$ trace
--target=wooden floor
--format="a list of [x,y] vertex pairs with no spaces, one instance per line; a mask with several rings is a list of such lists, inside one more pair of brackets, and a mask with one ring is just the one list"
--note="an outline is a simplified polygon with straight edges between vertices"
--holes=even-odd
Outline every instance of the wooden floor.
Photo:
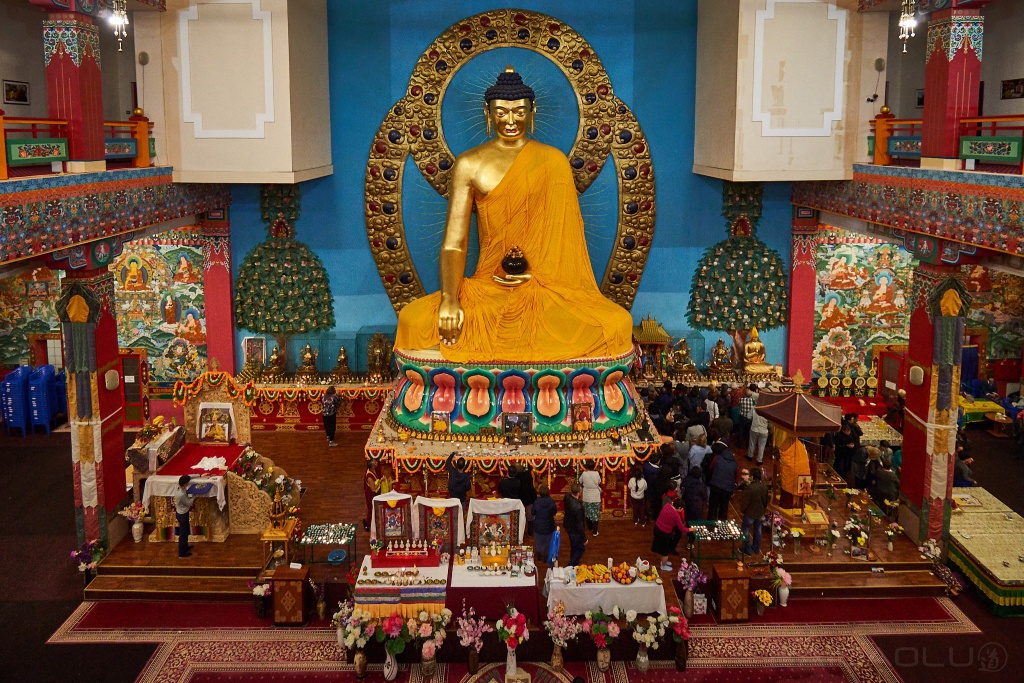
[[[110,553],[89,590],[93,598],[114,597],[135,591],[141,599],[149,588],[164,594],[180,588],[186,596],[191,590],[197,598],[208,594],[208,590],[230,587],[228,598],[241,599],[243,586],[258,573],[263,551],[256,537],[234,535],[224,543],[197,543],[190,559],[178,559],[174,543],[133,543],[129,537]],[[360,524],[366,513],[363,486],[365,433],[338,433],[338,447],[329,447],[322,432],[253,432],[253,447],[300,481],[305,489],[300,505],[302,523],[333,522],[358,522],[357,559],[368,551],[368,535]],[[880,534],[871,547],[876,556],[872,562],[854,561],[838,552],[833,559],[809,551],[810,542],[804,541],[801,554],[795,556],[791,542],[783,552],[786,564],[797,577],[793,594],[803,591],[812,595],[884,594],[905,584],[910,595],[922,591],[941,592],[941,584],[928,574],[928,564],[922,562],[912,543],[903,537],[890,554]],[[654,525],[638,529],[628,517],[601,520],[599,534],[589,539],[583,562],[633,562],[638,557],[657,563],[650,549]],[[728,555],[729,544],[705,544],[704,555]],[[668,605],[678,603],[668,573],[663,573]],[[324,581],[326,565],[314,565],[313,580]],[[564,565],[570,556],[567,539],[563,541],[559,562]],[[736,496],[730,514],[738,519],[737,506],[742,498]],[[872,567],[885,566],[886,574],[871,573]],[[766,551],[771,540],[766,535],[761,548]],[[743,457],[739,457],[741,468],[750,465]],[[841,501],[832,508],[838,514]],[[681,551],[686,555],[685,543],[680,544]],[[710,574],[710,561],[703,568]],[[336,571],[330,580],[339,580]]]

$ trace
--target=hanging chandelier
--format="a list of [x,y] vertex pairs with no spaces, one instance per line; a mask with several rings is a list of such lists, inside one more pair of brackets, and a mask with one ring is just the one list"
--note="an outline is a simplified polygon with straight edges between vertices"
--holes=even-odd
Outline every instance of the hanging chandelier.
[[127,36],[127,27],[129,23],[127,12],[127,0],[111,0],[110,5],[110,13],[109,22],[113,28],[114,34],[118,41],[118,52],[123,51],[122,42]]
[[899,21],[900,34],[900,38],[903,42],[903,53],[907,53],[907,40],[911,37],[915,37],[915,29],[917,26],[917,21],[915,17],[916,10],[916,6],[915,0],[903,0],[902,5],[902,9]]

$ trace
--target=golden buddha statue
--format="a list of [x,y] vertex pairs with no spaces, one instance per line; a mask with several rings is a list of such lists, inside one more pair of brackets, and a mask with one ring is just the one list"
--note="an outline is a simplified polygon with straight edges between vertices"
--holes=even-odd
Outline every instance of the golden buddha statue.
[[694,370],[696,366],[691,357],[690,350],[686,339],[680,338],[676,345],[672,355],[672,361],[673,371],[678,374],[684,373]]
[[280,353],[279,348],[275,346],[268,360],[267,365],[263,373],[263,377],[273,380],[278,378],[285,373],[285,357]]
[[318,355],[318,350],[314,350],[308,342],[300,353],[300,360],[301,364],[296,373],[296,377],[308,380],[317,376],[316,362]]
[[725,345],[723,339],[719,338],[715,345],[712,348],[711,354],[710,371],[715,373],[728,372],[732,370],[731,354],[729,349]]
[[775,367],[765,363],[766,354],[764,345],[760,341],[757,329],[753,327],[749,341],[744,345],[744,371],[749,374],[775,374]]
[[[459,155],[454,164],[445,235],[440,254],[440,291],[411,302],[399,314],[396,349],[419,350],[438,347],[443,358],[458,362],[498,360],[518,362],[618,356],[631,351],[632,318],[627,311],[605,298],[598,287],[588,255],[578,198],[568,160],[561,151],[527,137],[536,113],[535,94],[509,66],[485,93],[485,115],[491,139]],[[476,208],[480,250],[475,274],[464,278],[471,214]]]
[[337,356],[336,365],[331,372],[331,378],[335,381],[342,381],[348,378],[351,373],[346,349],[344,345],[342,345]]

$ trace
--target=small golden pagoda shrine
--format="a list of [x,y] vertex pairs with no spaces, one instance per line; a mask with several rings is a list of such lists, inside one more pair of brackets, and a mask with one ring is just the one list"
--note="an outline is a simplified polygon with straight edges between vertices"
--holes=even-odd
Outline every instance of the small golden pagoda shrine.
[[673,338],[665,329],[651,314],[641,320],[639,325],[634,326],[632,334],[634,342],[639,346],[639,353],[633,373],[636,380],[660,380],[668,378],[668,368],[671,342]]

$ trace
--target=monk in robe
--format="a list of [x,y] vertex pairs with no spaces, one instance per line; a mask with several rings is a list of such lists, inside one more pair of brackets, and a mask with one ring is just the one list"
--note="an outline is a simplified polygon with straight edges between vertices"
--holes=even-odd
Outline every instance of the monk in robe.
[[[496,136],[459,156],[454,165],[445,236],[440,257],[441,290],[412,302],[400,311],[395,347],[417,351],[440,345],[441,356],[450,361],[551,361],[624,355],[632,349],[632,320],[629,313],[603,296],[597,285],[588,254],[576,189],[568,160],[559,150],[526,137],[535,115],[534,92],[510,66],[485,93],[485,115]],[[475,274],[464,278],[471,212],[477,210],[480,251]],[[513,273],[502,264],[516,247],[527,263],[525,272]]]

